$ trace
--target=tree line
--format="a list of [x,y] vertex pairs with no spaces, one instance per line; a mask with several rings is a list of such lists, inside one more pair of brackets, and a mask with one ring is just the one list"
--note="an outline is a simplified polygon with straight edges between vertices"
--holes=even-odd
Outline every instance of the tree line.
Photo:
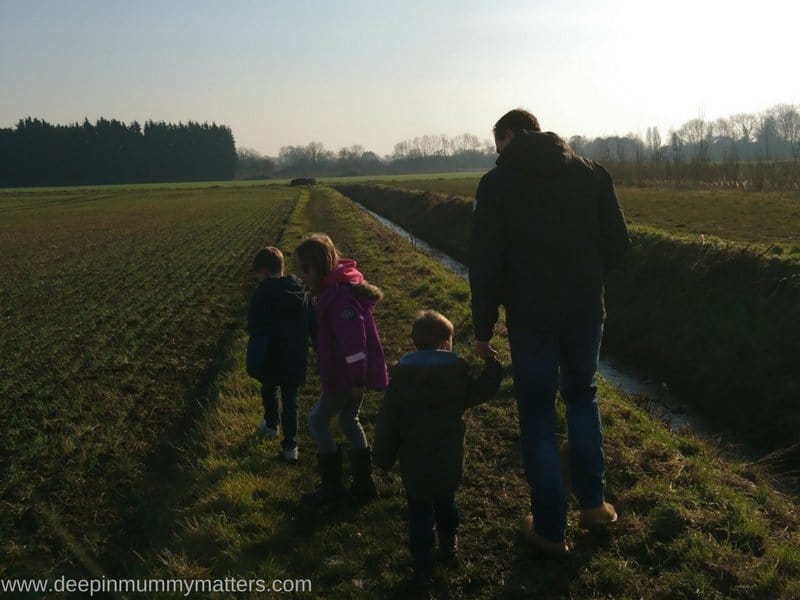
[[191,122],[178,124],[148,121],[142,127],[136,120],[129,125],[119,121],[101,118],[93,124],[86,119],[81,123],[54,125],[42,120],[28,117],[19,121],[15,128],[0,128],[0,187],[102,184],[220,180],[232,179],[236,170],[236,149],[231,129],[223,125]]
[[[780,104],[758,114],[741,113],[709,121],[701,115],[662,135],[657,127],[648,127],[643,138],[639,133],[591,138],[574,135],[567,141],[576,152],[607,166],[619,183],[628,185],[717,186],[759,190],[800,188],[800,106]],[[281,148],[277,157],[263,156],[251,149],[239,149],[237,177],[310,177],[438,172],[468,170],[484,170],[492,167],[496,156],[493,142],[468,133],[453,137],[442,134],[416,137],[395,143],[392,154],[380,157],[358,145],[333,152],[316,140],[305,146],[288,146]]]
[[474,170],[489,169],[495,160],[494,145],[488,140],[481,141],[474,135],[467,133],[452,138],[444,134],[416,137],[395,144],[393,154],[381,157],[359,145],[344,147],[335,152],[328,149],[320,141],[313,141],[306,145],[286,146],[281,148],[277,157],[263,156],[253,149],[243,148],[238,150],[237,178],[346,176]]
[[[16,128],[0,129],[0,187],[47,185],[100,184],[298,177],[345,176],[483,170],[493,167],[496,156],[493,142],[468,133],[452,137],[443,134],[418,136],[396,143],[391,154],[382,157],[358,144],[332,151],[319,141],[282,147],[277,157],[264,156],[252,149],[236,148],[230,128],[217,124],[146,122],[144,127],[101,118],[94,124],[53,125],[30,117],[19,121]],[[648,127],[643,138],[640,133],[589,138],[574,135],[567,141],[578,154],[594,159],[609,168],[618,183],[632,185],[693,186],[716,186],[758,190],[800,190],[800,105],[779,104],[759,114],[740,113],[710,121],[700,115],[663,135],[656,127]]]
[[800,105],[779,104],[759,114],[740,113],[709,121],[701,115],[668,132],[663,138],[657,127],[648,127],[643,140],[639,134],[629,133],[623,136],[610,136],[591,139],[580,136],[569,137],[569,144],[578,153],[607,165],[618,182],[635,185],[700,185],[761,190],[767,189],[782,190],[800,189]]

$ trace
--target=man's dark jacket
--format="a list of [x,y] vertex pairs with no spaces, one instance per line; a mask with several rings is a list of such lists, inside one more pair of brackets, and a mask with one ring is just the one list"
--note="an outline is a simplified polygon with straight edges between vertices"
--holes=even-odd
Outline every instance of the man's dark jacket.
[[488,400],[496,394],[502,378],[502,366],[494,360],[487,361],[481,374],[476,379],[471,376],[468,364],[454,353],[430,350],[424,350],[407,355],[391,369],[391,379],[377,418],[372,459],[379,468],[390,469],[399,457],[402,480],[407,493],[413,498],[423,500],[447,497],[455,492],[463,477],[465,425],[464,416],[465,410]]
[[556,334],[568,333],[601,324],[605,317],[603,287],[605,275],[631,246],[628,232],[610,175],[603,167],[590,160],[577,156],[562,139],[552,132],[519,132],[498,157],[495,168],[483,176],[478,186],[472,225],[470,276],[473,317],[476,339],[483,342],[491,338],[501,304],[506,307],[508,328]]
[[308,351],[310,306],[308,296],[299,280],[292,276],[265,278],[259,285],[251,300],[248,315],[248,331],[250,335],[247,357],[248,372],[260,381],[272,385],[298,385],[305,382]]

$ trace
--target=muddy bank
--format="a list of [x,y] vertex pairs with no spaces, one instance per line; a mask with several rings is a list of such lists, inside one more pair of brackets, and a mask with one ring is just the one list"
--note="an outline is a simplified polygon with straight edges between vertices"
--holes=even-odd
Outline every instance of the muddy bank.
[[[733,250],[718,244],[679,240],[658,231],[633,229],[634,248],[626,260],[607,280],[608,321],[606,325],[605,349],[613,358],[658,381],[663,381],[699,415],[718,430],[731,430],[737,440],[768,453],[797,444],[800,428],[800,269],[796,264],[773,260],[746,250]],[[469,261],[471,203],[468,199],[401,190],[377,185],[339,185],[336,189],[465,264]],[[783,460],[795,466],[800,464],[800,449],[794,447]]]

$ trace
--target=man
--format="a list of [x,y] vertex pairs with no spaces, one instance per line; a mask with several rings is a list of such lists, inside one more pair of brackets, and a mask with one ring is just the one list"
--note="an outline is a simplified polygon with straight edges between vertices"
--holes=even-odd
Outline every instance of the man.
[[524,537],[535,547],[551,555],[566,555],[570,549],[565,539],[567,504],[560,468],[559,447],[555,433],[555,398],[559,388],[566,404],[571,480],[581,508],[580,526],[590,528],[614,523],[618,515],[604,497],[605,456],[594,380],[605,318],[603,284],[605,275],[630,247],[630,239],[610,175],[603,167],[574,153],[565,142],[552,132],[542,132],[535,116],[519,108],[505,114],[494,126],[498,165],[481,179],[476,194],[472,231],[470,278],[477,355],[483,358],[496,354],[490,343],[500,304],[505,305],[526,477],[531,489],[531,513],[523,522]]

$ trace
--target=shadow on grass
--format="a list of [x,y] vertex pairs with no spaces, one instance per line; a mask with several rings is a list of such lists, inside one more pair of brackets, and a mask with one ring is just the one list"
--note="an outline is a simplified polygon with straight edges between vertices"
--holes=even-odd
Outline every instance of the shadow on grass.
[[184,394],[183,403],[184,409],[179,418],[174,421],[147,455],[144,472],[139,485],[132,489],[129,498],[122,504],[130,509],[123,513],[118,533],[111,537],[107,546],[109,550],[105,563],[112,574],[129,572],[133,566],[131,562],[137,555],[146,556],[152,549],[164,547],[175,528],[176,521],[179,516],[174,509],[194,481],[191,476],[181,465],[185,459],[182,449],[189,434],[196,426],[213,395],[213,386],[221,374],[233,368],[228,362],[235,337],[242,324],[233,320],[227,323],[221,336],[217,341],[211,362],[198,376],[197,385]]
[[515,556],[510,558],[511,565],[503,587],[502,597],[531,597],[548,598],[571,597],[570,590],[571,584],[580,578],[583,572],[596,554],[603,552],[610,546],[611,537],[607,534],[603,536],[595,535],[580,536],[575,540],[576,546],[567,558],[558,558],[545,556],[530,548],[520,535],[514,544]]

